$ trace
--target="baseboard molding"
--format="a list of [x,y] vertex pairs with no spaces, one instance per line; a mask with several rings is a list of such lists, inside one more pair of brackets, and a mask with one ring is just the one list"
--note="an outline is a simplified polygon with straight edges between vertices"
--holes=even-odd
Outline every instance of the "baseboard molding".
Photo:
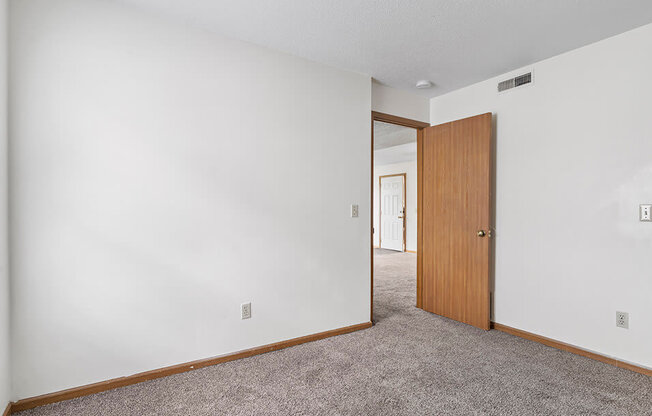
[[9,416],[12,412],[12,402],[8,403],[6,408],[3,414],[3,416]]
[[[405,252],[407,252],[417,254],[417,251],[411,250],[407,250],[406,248]],[[373,247],[374,249],[378,249],[381,247],[379,246],[374,245]]]
[[[405,252],[407,252],[417,254],[417,251],[411,250],[407,250],[406,248]],[[381,247],[379,246],[374,245],[373,247],[374,249],[378,249]]]
[[4,415],[70,399],[71,399],[143,382],[218,364],[274,351],[301,344],[372,327],[371,321],[359,324],[309,335],[258,347],[216,357],[186,363],[158,369],[74,388],[21,400],[9,405]]
[[521,330],[497,323],[491,322],[491,328],[513,335],[549,346],[561,350],[569,352],[595,360],[649,376],[652,376],[652,369],[632,364],[616,359],[583,349],[579,347],[559,341],[528,332]]

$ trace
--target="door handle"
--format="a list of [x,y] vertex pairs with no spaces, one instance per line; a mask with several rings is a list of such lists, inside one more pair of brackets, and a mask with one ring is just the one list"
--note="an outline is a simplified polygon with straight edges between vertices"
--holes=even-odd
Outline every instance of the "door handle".
[[481,238],[486,237],[484,236],[492,237],[492,231],[490,230],[487,231],[483,230],[478,230],[477,232],[477,236]]
[[404,218],[404,216],[398,216],[399,220],[400,219]]

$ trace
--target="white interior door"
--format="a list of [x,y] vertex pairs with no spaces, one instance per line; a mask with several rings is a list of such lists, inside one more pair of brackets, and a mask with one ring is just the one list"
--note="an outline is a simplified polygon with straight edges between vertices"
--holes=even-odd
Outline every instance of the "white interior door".
[[405,210],[405,174],[382,177],[380,179],[380,248],[404,251]]

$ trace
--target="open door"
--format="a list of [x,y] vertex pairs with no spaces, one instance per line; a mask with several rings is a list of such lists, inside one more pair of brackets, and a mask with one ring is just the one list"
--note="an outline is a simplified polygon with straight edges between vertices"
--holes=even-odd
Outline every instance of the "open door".
[[491,219],[492,183],[492,114],[488,113],[473,117],[425,128],[419,145],[422,154],[419,158],[421,179],[420,201],[422,205],[420,215],[420,255],[421,305],[424,310],[475,326],[486,330],[490,329],[490,266],[492,246],[490,240],[492,229]]

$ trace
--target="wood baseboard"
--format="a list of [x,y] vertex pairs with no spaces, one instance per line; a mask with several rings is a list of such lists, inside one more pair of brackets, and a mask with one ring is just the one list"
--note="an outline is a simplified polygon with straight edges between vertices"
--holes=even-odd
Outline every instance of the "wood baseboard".
[[516,336],[546,345],[561,350],[569,352],[592,359],[618,367],[626,369],[652,377],[652,369],[635,365],[616,359],[596,353],[582,349],[573,345],[521,330],[497,323],[491,322],[491,328]]
[[8,403],[6,408],[3,414],[3,416],[9,416],[12,412],[12,402]]
[[5,416],[13,412],[17,412],[53,403],[93,394],[146,381],[181,373],[226,362],[249,357],[290,347],[305,343],[352,332],[372,327],[371,321],[363,323],[279,342],[220,356],[167,367],[96,383],[21,400],[9,405],[5,412]]

